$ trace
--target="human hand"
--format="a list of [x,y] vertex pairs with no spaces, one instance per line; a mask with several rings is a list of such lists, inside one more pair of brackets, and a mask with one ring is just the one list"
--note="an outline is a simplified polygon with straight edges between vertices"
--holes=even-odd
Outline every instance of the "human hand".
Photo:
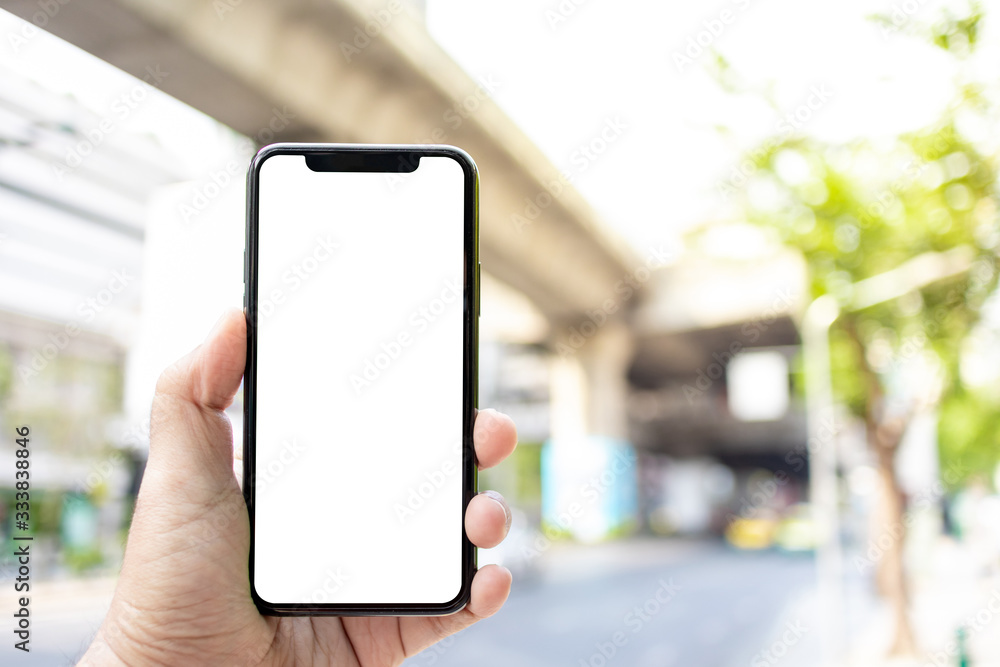
[[[475,573],[468,605],[455,615],[432,617],[262,617],[250,598],[248,563],[250,540],[249,521],[240,485],[241,455],[234,456],[231,425],[223,411],[232,403],[244,372],[247,328],[243,311],[231,310],[223,316],[203,344],[164,371],[158,381],[152,409],[149,458],[139,493],[119,581],[108,615],[79,665],[346,665],[372,667],[395,665],[438,641],[498,611],[508,596],[512,577],[507,569],[491,564]],[[474,545],[487,548],[502,542],[509,528],[511,512],[499,494],[480,494],[471,500],[465,516],[466,533]],[[511,418],[491,410],[479,411],[473,435],[480,468],[495,466],[514,450],[517,435]]]

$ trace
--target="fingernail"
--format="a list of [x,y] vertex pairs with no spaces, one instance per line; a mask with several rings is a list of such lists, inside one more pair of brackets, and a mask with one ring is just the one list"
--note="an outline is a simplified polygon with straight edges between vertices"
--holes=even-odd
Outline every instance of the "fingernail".
[[495,502],[500,505],[504,512],[505,516],[505,532],[509,531],[509,529],[512,523],[512,515],[509,507],[502,497],[502,495],[495,491],[491,490],[486,490],[481,493]]

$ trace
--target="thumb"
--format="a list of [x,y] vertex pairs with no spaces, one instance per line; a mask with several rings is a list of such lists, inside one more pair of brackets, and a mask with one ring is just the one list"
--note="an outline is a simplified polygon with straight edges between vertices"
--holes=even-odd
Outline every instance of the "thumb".
[[158,380],[153,401],[150,430],[150,450],[147,473],[152,483],[166,483],[183,497],[195,502],[213,498],[226,484],[234,484],[232,432],[231,424],[223,412],[232,402],[239,387],[244,371],[246,351],[246,321],[242,310],[232,309],[225,312],[202,344],[166,369]]

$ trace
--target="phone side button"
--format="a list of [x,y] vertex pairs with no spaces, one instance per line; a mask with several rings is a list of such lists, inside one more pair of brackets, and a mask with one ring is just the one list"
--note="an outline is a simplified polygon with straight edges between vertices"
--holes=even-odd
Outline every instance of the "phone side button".
[[477,270],[476,283],[477,291],[476,295],[477,317],[481,317],[481,261],[477,265]]

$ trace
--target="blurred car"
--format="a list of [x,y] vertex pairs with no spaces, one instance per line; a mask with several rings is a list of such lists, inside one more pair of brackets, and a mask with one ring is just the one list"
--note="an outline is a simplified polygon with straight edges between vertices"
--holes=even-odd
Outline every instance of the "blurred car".
[[782,550],[792,552],[800,552],[814,550],[817,544],[818,533],[811,505],[807,503],[799,503],[790,507],[778,524],[774,539],[775,545]]
[[728,543],[737,549],[752,550],[769,549],[774,543],[779,521],[777,517],[773,512],[761,511],[750,517],[736,517],[727,525],[724,531],[724,536]]

